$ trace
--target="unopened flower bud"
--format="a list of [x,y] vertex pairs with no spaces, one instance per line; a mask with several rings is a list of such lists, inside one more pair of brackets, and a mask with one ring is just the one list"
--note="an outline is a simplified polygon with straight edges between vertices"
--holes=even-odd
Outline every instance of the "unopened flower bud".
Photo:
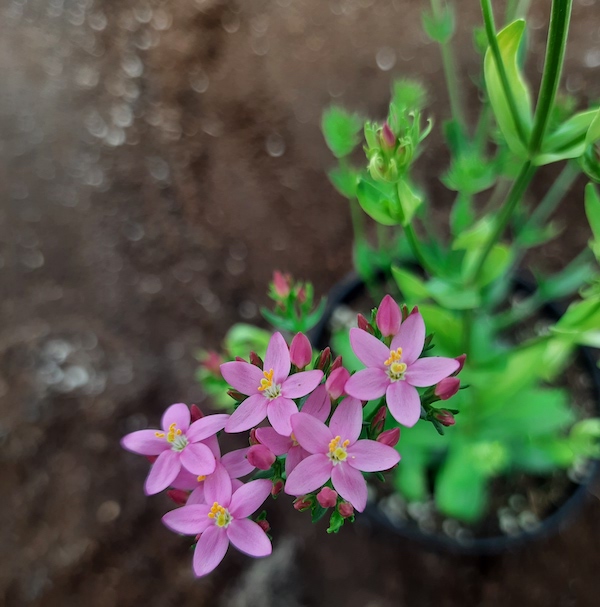
[[272,281],[274,290],[278,297],[282,298],[286,298],[289,294],[291,289],[291,285],[292,279],[290,274],[284,274],[276,269],[274,272]]
[[305,286],[301,286],[297,291],[296,297],[299,304],[300,303],[305,303],[307,298],[307,292]]
[[391,150],[395,147],[396,143],[396,138],[392,130],[387,122],[386,122],[381,130],[381,144],[383,148],[387,150]]
[[369,322],[368,321],[363,315],[359,313],[357,316],[357,324],[358,328],[363,330],[371,334],[373,334],[373,329]]
[[346,383],[350,377],[349,371],[343,367],[340,367],[331,372],[326,381],[326,388],[332,400],[336,400],[341,396],[345,394],[345,387]]
[[188,492],[178,489],[171,489],[167,491],[167,495],[177,506],[182,506],[186,504],[189,496]]
[[410,315],[419,314],[419,310],[418,306],[414,306],[410,312],[409,316]]
[[455,371],[453,375],[458,375],[462,370],[464,366],[467,357],[466,353],[461,355],[455,358],[459,363],[459,368]]
[[146,458],[151,464],[154,464],[156,461],[158,457],[157,455],[147,455]]
[[308,496],[304,496],[302,497],[298,497],[293,503],[293,507],[297,510],[302,512],[312,507],[312,499]]
[[456,377],[448,377],[441,380],[435,387],[434,393],[442,400],[447,400],[453,396],[457,393],[460,387],[460,380]]
[[303,369],[311,362],[312,356],[312,348],[309,339],[303,333],[299,332],[293,337],[290,348],[290,361],[299,369]]
[[331,365],[330,372],[331,373],[337,369],[342,367],[343,363],[343,359],[342,356],[337,356]]
[[237,356],[235,357],[235,361],[240,362],[247,362],[243,357]]
[[379,329],[384,337],[388,337],[396,335],[400,329],[401,319],[401,313],[398,305],[390,295],[386,295],[381,302],[376,314],[376,322]]
[[223,362],[222,357],[215,351],[209,351],[205,353],[205,354],[203,359],[201,363],[202,367],[214,375],[218,377],[220,376],[220,366]]
[[400,428],[396,427],[382,432],[377,438],[376,441],[391,447],[395,447],[399,440],[400,436]]
[[246,397],[246,396],[235,390],[231,389],[227,391],[227,394],[232,398],[238,402],[243,401]]
[[338,510],[340,514],[343,518],[348,518],[354,515],[354,509],[351,503],[350,503],[346,501],[342,501],[338,506]]
[[453,414],[449,411],[445,409],[439,409],[432,415],[438,422],[447,427],[455,425],[455,419]]
[[271,495],[274,497],[281,493],[284,487],[284,482],[280,479],[278,480],[273,482],[273,485],[271,491]]
[[323,487],[317,495],[317,499],[320,505],[324,508],[335,507],[337,502],[338,493],[329,487]]
[[257,520],[256,523],[260,526],[262,530],[266,533],[270,530],[270,525],[266,519],[261,519],[263,520]]
[[374,416],[371,422],[371,435],[375,436],[379,435],[383,430],[387,414],[387,406],[382,406],[377,412]]
[[252,351],[249,357],[250,361],[250,365],[251,364],[257,367],[262,370],[264,365],[263,361],[260,357],[256,352]]
[[252,428],[250,431],[249,436],[249,442],[250,446],[260,444],[260,442],[257,437],[256,434],[256,428]]
[[316,368],[321,370],[325,372],[328,368],[330,364],[331,360],[331,351],[329,347],[327,347],[321,352]]
[[249,463],[260,470],[269,470],[275,461],[276,457],[265,445],[257,444],[250,447],[246,456]]
[[408,308],[405,303],[401,306],[401,310],[402,322],[403,322],[408,318],[409,314]]
[[199,407],[195,404],[192,404],[190,408],[191,421],[192,423],[200,419],[204,416],[202,412]]

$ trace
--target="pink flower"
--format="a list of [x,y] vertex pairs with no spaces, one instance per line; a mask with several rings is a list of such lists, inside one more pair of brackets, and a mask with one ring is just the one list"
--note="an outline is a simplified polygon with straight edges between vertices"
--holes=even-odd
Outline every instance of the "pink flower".
[[277,458],[269,448],[262,444],[258,444],[250,447],[247,454],[247,459],[251,465],[261,470],[269,470]]
[[277,270],[274,270],[273,277],[272,281],[274,290],[278,297],[282,299],[287,297],[291,290],[292,278],[289,273],[283,273]]
[[215,470],[216,462],[215,457],[210,448],[202,442],[222,430],[229,416],[225,414],[209,415],[190,424],[191,417],[188,407],[183,403],[171,405],[165,412],[162,419],[162,431],[148,429],[131,433],[122,438],[121,443],[122,447],[134,453],[149,456],[158,456],[151,469],[145,484],[146,495],[156,494],[171,485],[183,467],[194,475],[209,475]]
[[[286,477],[304,459],[311,454],[301,447],[298,443],[293,433],[287,436],[283,436],[277,433],[273,428],[263,427],[256,430],[255,434],[256,438],[276,456],[280,456],[286,454],[285,467]],[[307,399],[302,408],[302,412],[306,414],[311,415],[322,422],[326,421],[331,411],[331,402],[328,394],[325,385],[320,385],[313,391]]]
[[441,380],[436,386],[434,392],[441,400],[447,400],[453,396],[457,393],[460,387],[460,380],[456,377],[448,377]]
[[307,371],[289,375],[291,366],[289,349],[281,333],[275,333],[270,339],[265,358],[264,371],[246,362],[236,361],[224,363],[221,367],[222,374],[226,381],[238,391],[249,396],[234,412],[225,425],[225,431],[229,433],[245,431],[257,425],[267,417],[275,430],[282,435],[291,435],[290,417],[299,411],[293,399],[303,397],[315,389],[323,377],[322,370]]
[[321,487],[330,479],[336,492],[360,511],[364,510],[367,498],[367,486],[361,471],[371,472],[389,469],[401,460],[399,453],[389,446],[370,440],[358,440],[362,427],[362,404],[355,398],[346,398],[335,411],[328,427],[312,416],[305,413],[298,413],[292,417],[292,426],[298,443],[311,454],[297,465],[289,476],[285,486],[285,492],[295,496],[307,494]]
[[398,427],[383,431],[377,438],[376,441],[391,447],[395,447],[399,440],[400,436],[400,429]]
[[164,524],[173,531],[186,535],[200,535],[194,552],[193,565],[196,576],[201,577],[213,571],[224,557],[230,542],[240,551],[251,556],[260,557],[269,555],[272,550],[271,543],[260,525],[248,518],[260,507],[271,492],[272,481],[264,479],[252,481],[243,485],[233,492],[231,479],[222,466],[218,472],[206,479],[205,486],[206,504],[193,504],[168,512],[163,518]]
[[290,358],[292,363],[299,369],[305,368],[312,360],[312,347],[307,336],[302,333],[297,333],[292,340],[290,348]]
[[350,376],[349,371],[343,367],[338,367],[331,372],[325,383],[326,388],[332,400],[336,400],[345,394],[345,385]]
[[420,397],[416,387],[424,387],[434,385],[458,369],[459,364],[455,359],[440,357],[419,358],[424,345],[425,335],[425,326],[421,313],[413,313],[402,323],[398,332],[393,339],[390,348],[365,331],[356,328],[350,329],[350,341],[355,354],[368,368],[358,372],[349,379],[345,388],[348,395],[361,400],[372,400],[385,396],[391,414],[399,423],[408,427],[414,426],[420,417],[421,409]]
[[392,336],[397,334],[401,325],[401,313],[398,305],[388,293],[382,300],[378,308],[376,316],[376,322],[379,329],[384,337]]
[[338,495],[336,491],[328,487],[323,487],[317,495],[317,500],[323,508],[335,507],[337,503],[337,499]]

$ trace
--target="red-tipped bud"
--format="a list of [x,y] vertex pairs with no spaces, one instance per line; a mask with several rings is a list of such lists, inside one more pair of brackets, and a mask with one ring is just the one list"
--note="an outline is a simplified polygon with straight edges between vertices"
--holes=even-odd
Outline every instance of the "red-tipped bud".
[[387,414],[387,406],[382,406],[377,412],[374,416],[371,422],[371,431],[372,435],[377,436],[382,432],[384,427]]
[[458,391],[460,387],[460,380],[456,377],[448,377],[441,380],[435,387],[434,393],[442,400],[446,400],[450,398],[455,395]]
[[215,351],[209,351],[205,353],[205,354],[203,359],[201,363],[202,367],[214,375],[220,378],[220,366],[223,362],[222,357]]
[[235,361],[240,362],[247,362],[243,357],[237,356],[235,357]]
[[387,122],[386,122],[381,130],[381,144],[383,149],[390,150],[394,149],[396,142],[396,138],[392,130]]
[[459,364],[459,368],[455,371],[453,375],[458,375],[462,370],[464,366],[467,356],[466,354],[463,354],[459,356],[454,359],[457,360]]
[[291,288],[292,278],[290,274],[284,274],[277,270],[274,272],[272,281],[274,290],[277,296],[281,298],[285,298],[289,295]]
[[330,369],[330,373],[331,373],[337,369],[342,367],[343,363],[343,359],[342,356],[337,356],[334,361],[333,361]]
[[284,482],[280,479],[276,481],[273,484],[271,491],[271,495],[274,497],[280,494],[284,487]]
[[359,313],[357,316],[357,324],[358,328],[368,332],[372,334],[373,333],[373,329],[369,322],[368,321],[363,315]]
[[245,399],[247,397],[246,396],[235,390],[231,389],[227,391],[227,393],[230,397],[239,402]]
[[316,368],[321,370],[325,372],[329,366],[331,362],[331,351],[329,347],[327,347],[321,352]]
[[293,507],[297,510],[302,512],[312,507],[312,499],[308,496],[304,496],[302,497],[298,497],[293,503]]
[[249,443],[251,446],[260,444],[260,442],[257,437],[256,434],[256,428],[252,428],[250,431],[249,436]]
[[251,364],[257,367],[262,370],[264,365],[263,361],[260,357],[256,352],[252,351],[249,357],[250,361],[250,365]]
[[454,416],[450,411],[443,409],[439,409],[432,415],[438,422],[447,427],[455,425],[455,420]]
[[257,444],[250,447],[246,456],[250,464],[261,470],[269,470],[275,461],[276,457],[265,445]]
[[270,525],[266,519],[263,519],[261,520],[256,521],[256,522],[261,528],[266,534],[270,529]]
[[188,492],[178,489],[171,489],[167,491],[167,495],[177,506],[182,506],[186,504],[189,496]]
[[301,286],[298,290],[296,296],[298,303],[302,304],[306,302],[307,296],[307,292],[305,286]]
[[148,461],[152,464],[154,464],[156,461],[158,457],[157,455],[153,455],[149,456],[145,456]]
[[381,443],[391,447],[395,447],[399,440],[400,436],[400,428],[394,428],[384,431],[378,436],[376,440]]
[[346,501],[344,501],[339,504],[338,509],[338,510],[340,514],[343,518],[348,518],[354,515],[354,510],[353,505]]
[[343,366],[332,371],[326,381],[326,388],[329,395],[332,400],[336,400],[345,394],[345,387],[346,383],[350,377],[350,373]]
[[323,487],[317,495],[317,500],[323,508],[335,507],[337,502],[338,493],[329,487]]
[[204,415],[198,406],[194,404],[193,403],[190,407],[191,423],[192,421],[192,423],[201,419]]
[[290,348],[290,361],[299,369],[303,369],[311,362],[312,356],[312,348],[309,339],[302,333],[297,333],[292,340]]
[[412,310],[411,310],[409,315],[419,314],[419,310],[418,306],[414,306]]
[[381,302],[376,315],[376,322],[379,329],[384,337],[388,337],[396,335],[400,329],[401,319],[401,313],[398,305],[390,295],[386,295]]
[[401,310],[402,322],[403,322],[408,318],[409,314],[408,308],[405,303],[401,306]]

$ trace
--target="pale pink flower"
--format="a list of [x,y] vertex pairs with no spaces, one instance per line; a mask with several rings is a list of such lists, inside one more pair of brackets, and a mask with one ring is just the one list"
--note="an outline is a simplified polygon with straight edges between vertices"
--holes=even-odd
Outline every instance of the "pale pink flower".
[[200,534],[193,557],[193,566],[196,576],[201,577],[213,571],[225,556],[230,542],[240,551],[253,557],[262,557],[271,554],[272,548],[271,543],[261,526],[248,518],[261,506],[270,493],[272,484],[270,480],[263,479],[251,481],[233,491],[231,480],[224,467],[220,466],[217,471],[206,480],[204,490],[207,504],[189,504],[165,514],[162,521],[170,529],[178,533],[195,536]]
[[376,319],[377,326],[384,337],[396,335],[400,329],[402,316],[398,305],[392,297],[388,293],[382,300],[377,310]]
[[221,431],[229,417],[225,414],[209,415],[191,423],[190,411],[185,404],[179,403],[171,406],[164,413],[161,424],[163,430],[142,430],[131,433],[122,438],[121,443],[122,447],[134,453],[149,456],[158,456],[153,464],[145,483],[145,491],[147,495],[155,494],[169,487],[183,468],[196,475],[207,475],[214,471],[216,464],[215,457],[210,448],[202,442]]
[[312,347],[307,336],[300,332],[296,334],[292,340],[290,347],[290,358],[292,363],[299,369],[303,369],[312,361]]
[[420,417],[421,409],[420,397],[416,388],[431,386],[458,370],[459,362],[452,358],[438,357],[419,358],[424,346],[425,334],[425,326],[421,314],[417,312],[412,314],[402,323],[398,332],[394,337],[389,347],[365,331],[357,328],[350,329],[350,341],[355,354],[367,368],[352,375],[344,387],[348,395],[363,400],[371,400],[380,398],[385,395],[389,410],[394,418],[401,424],[408,427],[414,426]]
[[265,358],[263,371],[249,363],[238,361],[224,363],[220,368],[225,380],[239,392],[248,396],[233,413],[225,425],[225,431],[231,433],[244,431],[256,426],[267,417],[275,430],[284,436],[291,433],[290,417],[299,411],[293,399],[300,398],[312,392],[319,384],[323,376],[323,372],[318,370],[306,371],[290,375],[291,366],[289,349],[281,333],[275,333],[270,339]]
[[362,427],[362,404],[355,398],[346,398],[337,408],[332,416],[329,427],[312,416],[305,413],[298,413],[292,417],[292,425],[297,442],[311,454],[298,464],[289,475],[285,485],[285,492],[296,496],[305,495],[321,487],[330,479],[336,492],[360,511],[364,510],[367,498],[367,486],[361,471],[370,472],[386,470],[394,466],[400,459],[400,455],[395,449],[372,440],[358,440]]

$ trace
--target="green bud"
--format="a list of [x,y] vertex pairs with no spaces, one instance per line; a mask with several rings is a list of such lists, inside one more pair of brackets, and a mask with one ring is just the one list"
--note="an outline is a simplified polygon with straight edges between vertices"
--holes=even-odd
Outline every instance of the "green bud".
[[432,12],[424,11],[422,15],[422,22],[423,28],[430,39],[441,44],[445,44],[449,42],[453,35],[455,30],[455,15],[453,7],[447,3],[445,6]]

